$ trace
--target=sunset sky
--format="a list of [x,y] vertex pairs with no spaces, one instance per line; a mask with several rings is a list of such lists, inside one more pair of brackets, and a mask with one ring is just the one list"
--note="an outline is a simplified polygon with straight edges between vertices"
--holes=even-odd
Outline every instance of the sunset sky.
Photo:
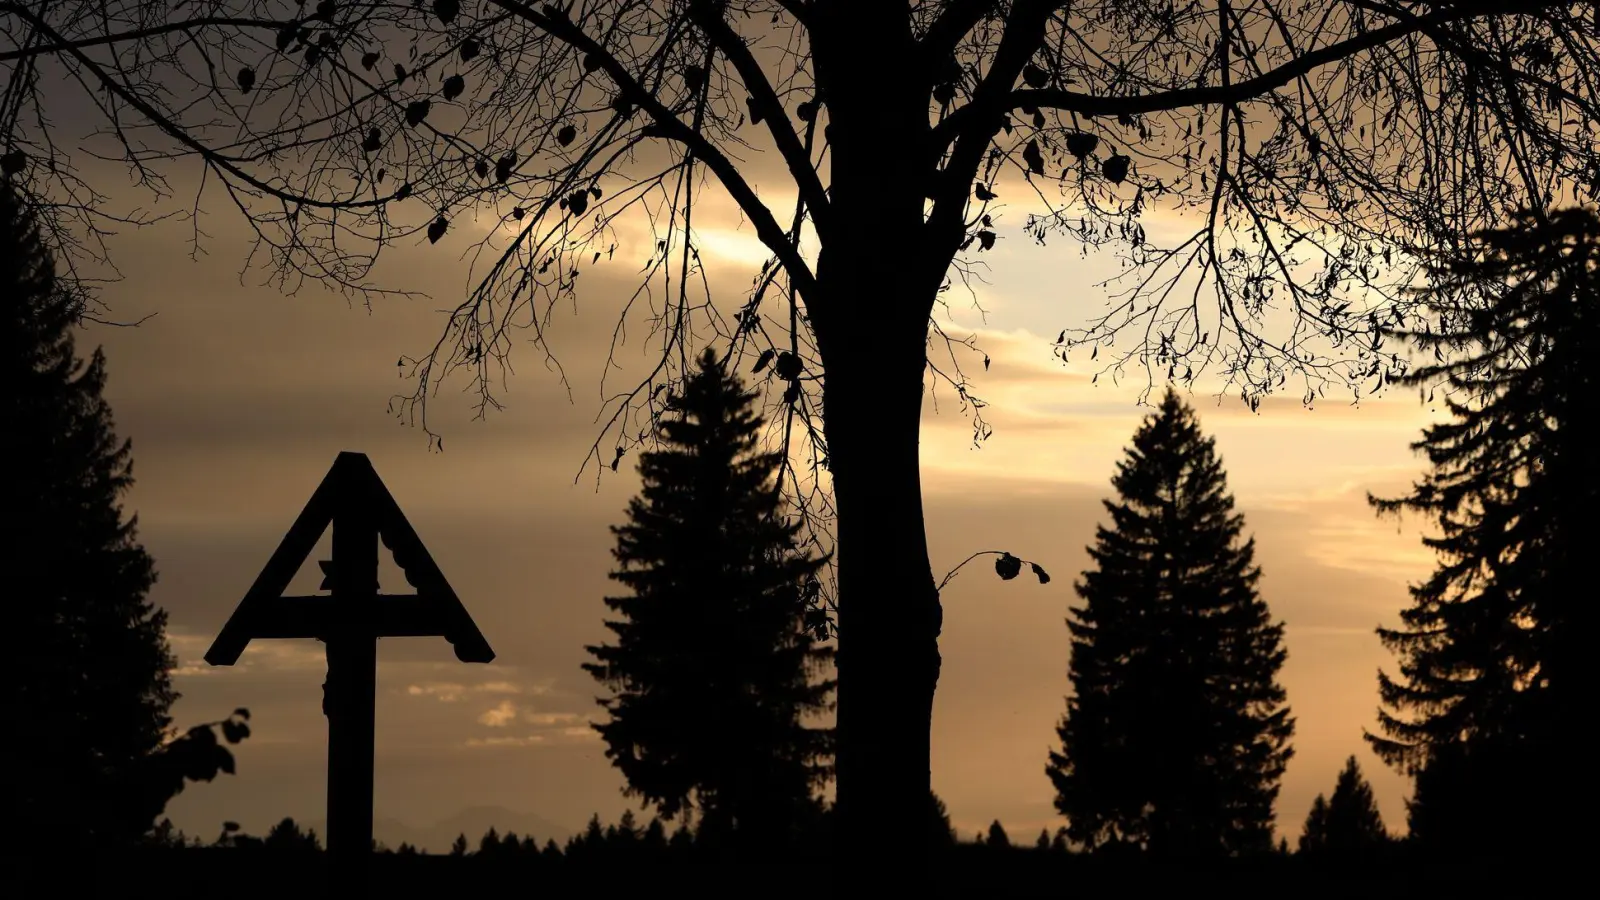
[[[380,645],[376,813],[422,826],[470,806],[501,805],[577,830],[593,811],[613,820],[627,804],[590,728],[597,686],[579,668],[585,644],[601,641],[612,525],[637,485],[627,457],[619,475],[578,472],[598,432],[602,356],[641,253],[587,273],[577,311],[556,312],[551,343],[570,380],[570,394],[532,348],[520,348],[500,398],[508,409],[474,423],[471,398],[449,383],[430,409],[444,453],[385,411],[391,395],[406,390],[395,359],[427,348],[468,281],[463,254],[485,229],[462,225],[436,247],[418,237],[385,262],[378,281],[427,292],[431,299],[378,299],[370,310],[312,286],[291,297],[238,272],[248,248],[238,218],[217,207],[204,221],[206,252],[191,259],[188,226],[172,224],[127,232],[112,240],[125,279],[105,294],[119,320],[156,314],[137,328],[91,327],[81,343],[106,346],[118,429],[133,439],[138,483],[128,502],[161,575],[153,599],[170,611],[180,727],[248,706],[255,734],[238,750],[238,775],[188,789],[168,809],[178,826],[209,839],[227,818],[258,834],[282,816],[319,819],[324,805],[325,723],[318,706],[325,662],[317,642],[256,642],[235,667],[210,669],[200,657],[341,449],[366,452],[499,655],[493,665],[459,665],[443,640],[389,639]],[[1138,405],[1142,377],[1120,387],[1052,357],[1050,342],[1060,329],[1080,325],[1106,298],[1099,283],[1116,263],[1066,243],[1036,247],[1014,214],[1005,219],[980,296],[986,317],[953,300],[953,326],[973,331],[994,363],[975,380],[995,436],[974,450],[969,419],[947,402],[927,411],[922,470],[936,578],[975,550],[1004,549],[1045,565],[1054,581],[1001,583],[986,565],[964,571],[946,591],[942,674],[933,725],[933,784],[967,836],[997,817],[1017,837],[1059,827],[1044,766],[1067,690],[1067,613],[1116,460],[1146,410]],[[1392,829],[1403,827],[1406,783],[1366,751],[1360,733],[1374,721],[1376,670],[1389,662],[1373,631],[1404,607],[1406,585],[1430,567],[1413,522],[1378,521],[1364,503],[1366,491],[1397,492],[1421,471],[1408,445],[1432,414],[1409,389],[1354,406],[1334,397],[1305,410],[1295,394],[1271,398],[1258,413],[1200,390],[1188,397],[1217,443],[1264,571],[1262,593],[1287,626],[1289,659],[1282,676],[1299,726],[1278,809],[1280,833],[1294,840],[1315,793],[1330,791],[1344,757],[1358,755]],[[728,209],[700,216],[700,245],[714,282],[736,296],[766,255]],[[639,339],[624,346],[624,366],[646,360],[649,346]],[[315,590],[315,566],[309,562],[292,591]],[[385,588],[403,589],[386,559]]]

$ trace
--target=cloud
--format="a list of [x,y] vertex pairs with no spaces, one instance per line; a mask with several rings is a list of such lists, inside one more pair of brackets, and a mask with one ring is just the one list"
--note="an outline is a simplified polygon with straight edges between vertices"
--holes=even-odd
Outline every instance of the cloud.
[[463,744],[468,747],[527,747],[546,743],[545,737],[541,735],[528,735],[524,736],[497,736],[486,738],[469,738]]
[[[599,740],[600,735],[587,725],[573,725],[519,735],[500,735],[488,737],[472,737],[465,740],[463,745],[474,748],[517,747],[581,744]],[[491,727],[507,727],[515,718],[514,706],[507,701],[479,718],[480,722]],[[537,725],[573,721],[580,719],[575,714],[533,714],[524,716],[525,720]]]
[[481,684],[477,686],[476,690],[486,693],[507,694],[519,694],[523,692],[523,688],[513,683],[504,681],[498,681]]
[[518,706],[511,700],[503,700],[496,706],[482,713],[477,720],[480,724],[494,728],[502,728],[516,720],[518,712]]
[[701,252],[735,264],[750,267],[759,267],[773,255],[754,234],[753,227],[742,231],[716,227],[706,228],[695,228],[695,245]]
[[[256,670],[286,671],[321,670],[326,668],[326,657],[321,643],[308,640],[255,640],[247,646],[236,663],[229,668],[235,671]],[[179,677],[198,677],[217,673],[223,667],[216,667],[204,662],[204,655],[216,637],[211,634],[191,632],[180,628],[168,628],[168,642],[178,663],[172,673]]]
[[460,684],[448,683],[433,683],[421,685],[414,684],[407,687],[406,691],[408,695],[418,697],[432,697],[442,702],[455,702],[460,700],[466,691],[466,687]]
[[574,713],[548,712],[535,712],[529,711],[524,713],[523,720],[531,725],[547,727],[562,725],[581,720],[581,715]]
[[[541,696],[552,693],[554,680],[548,678],[529,684],[522,684],[504,679],[470,684],[453,681],[435,681],[411,683],[403,691],[410,697],[429,697],[445,703],[458,702],[467,696],[479,694]],[[435,668],[434,664],[422,663],[418,667]]]

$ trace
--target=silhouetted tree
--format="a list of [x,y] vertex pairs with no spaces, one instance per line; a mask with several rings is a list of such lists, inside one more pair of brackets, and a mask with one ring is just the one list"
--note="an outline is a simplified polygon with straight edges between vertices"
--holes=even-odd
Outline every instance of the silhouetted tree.
[[669,849],[682,853],[692,848],[694,841],[694,836],[686,821],[680,821],[669,839]]
[[583,667],[615,694],[600,700],[610,718],[594,726],[607,744],[607,754],[628,780],[627,794],[641,797],[669,818],[698,803],[702,835],[734,829],[750,832],[761,845],[785,841],[805,807],[815,805],[814,790],[827,776],[828,731],[805,724],[804,716],[828,708],[833,682],[817,675],[832,656],[805,626],[806,590],[821,562],[794,549],[799,523],[785,521],[775,475],[782,458],[758,449],[762,419],[751,410],[753,396],[708,353],[669,416],[656,428],[664,448],[641,456],[642,493],[628,507],[629,524],[612,528],[617,538],[615,579],[631,592],[605,601],[621,618],[606,621],[617,642],[587,648],[597,661]]
[[1451,420],[1428,427],[1414,448],[1426,454],[1432,469],[1406,497],[1371,500],[1381,513],[1420,512],[1438,529],[1424,541],[1440,558],[1432,577],[1411,588],[1412,605],[1402,613],[1402,627],[1378,631],[1399,662],[1399,678],[1380,673],[1379,733],[1368,738],[1383,759],[1417,778],[1409,830],[1420,842],[1472,851],[1549,842],[1523,823],[1560,820],[1569,803],[1566,786],[1587,777],[1581,732],[1591,704],[1585,687],[1593,628],[1593,520],[1600,503],[1600,478],[1589,430],[1600,417],[1600,377],[1594,372],[1600,341],[1600,220],[1593,211],[1576,208],[1551,214],[1523,213],[1505,227],[1478,233],[1463,253],[1431,257],[1432,284],[1423,294],[1433,321],[1426,330],[1397,332],[1436,360],[1405,379],[1432,393],[1442,381]]
[[930,818],[931,830],[931,846],[938,848],[947,848],[955,844],[957,839],[956,833],[949,816],[946,805],[938,795],[930,790],[930,801],[932,806]]
[[302,830],[292,818],[286,817],[270,829],[264,840],[265,848],[273,851],[304,852],[320,851],[321,847],[314,830],[310,829]]
[[459,857],[468,855],[469,845],[467,839],[463,833],[459,833],[452,845],[449,855]]
[[997,848],[1009,848],[1011,844],[1008,835],[999,821],[994,819],[987,831],[986,846]]
[[151,830],[146,839],[146,843],[152,846],[173,849],[190,846],[190,839],[167,818],[163,817]]
[[664,826],[659,818],[653,817],[645,830],[641,839],[644,845],[653,850],[664,850],[667,845],[667,837]]
[[479,840],[478,855],[494,855],[501,849],[500,844],[500,837],[496,829],[492,825]]
[[[677,291],[656,312],[662,381],[692,367],[692,337],[724,329],[726,307],[700,296],[706,262],[690,239],[704,180],[715,180],[771,255],[733,328],[752,353],[799,349],[808,358],[777,373],[774,394],[795,392],[796,440],[814,440],[838,509],[839,595],[855,646],[840,671],[853,694],[840,708],[839,793],[847,848],[872,846],[891,820],[915,820],[929,785],[929,736],[941,616],[923,529],[918,463],[924,379],[947,374],[965,396],[967,379],[927,354],[964,345],[929,319],[943,291],[1002,239],[999,203],[1040,190],[1028,235],[1131,245],[1136,296],[1061,338],[1062,348],[1099,346],[1125,326],[1141,337],[1100,358],[1182,377],[1215,363],[1252,402],[1290,373],[1371,385],[1396,358],[1349,336],[1378,328],[1362,297],[1391,238],[1447,243],[1514,203],[1594,189],[1595,141],[1578,123],[1594,118],[1600,56],[1584,3],[1396,3],[1355,0],[1288,4],[949,0],[879,5],[848,0],[492,2],[485,6],[393,0],[318,5],[262,0],[192,7],[132,0],[127,15],[104,15],[91,0],[7,5],[0,63],[18,88],[0,109],[4,173],[55,199],[62,232],[95,237],[107,204],[82,179],[119,167],[81,163],[84,117],[98,110],[129,156],[173,155],[226,185],[285,274],[363,292],[383,247],[461,234],[450,224],[486,214],[504,223],[482,237],[490,261],[417,374],[416,398],[462,367],[487,398],[513,322],[543,325],[610,250],[616,215],[638,217],[644,275]],[[630,446],[658,408],[651,381],[619,393],[615,431]],[[1194,233],[1167,246],[1150,242],[1139,216],[1152,209],[1197,209]],[[1322,334],[1349,355],[1330,361]],[[920,827],[887,828],[920,843]]]
[[605,827],[601,824],[598,813],[594,813],[583,831],[569,838],[566,845],[564,855],[568,859],[578,860],[591,859],[604,852],[606,843]]
[[1381,818],[1372,788],[1362,775],[1356,758],[1352,755],[1340,773],[1331,800],[1325,800],[1320,793],[1314,802],[1299,844],[1301,853],[1320,854],[1344,858],[1367,854],[1386,844],[1389,838]]
[[629,809],[624,811],[616,826],[614,832],[608,835],[608,842],[625,848],[633,845],[640,839],[641,833],[633,810]]
[[1328,804],[1325,796],[1319,793],[1314,800],[1307,817],[1298,845],[1299,853],[1316,853],[1325,850],[1328,842]]
[[1294,725],[1276,676],[1284,660],[1283,631],[1258,593],[1253,539],[1241,541],[1244,517],[1236,512],[1212,438],[1204,437],[1191,410],[1169,389],[1158,408],[1139,428],[1112,481],[1120,499],[1104,502],[1113,526],[1100,528],[1089,552],[1096,566],[1075,586],[1085,605],[1070,610],[1072,693],[1058,733],[1064,748],[1050,755],[1047,771],[1057,790],[1056,808],[1068,818],[1072,839],[1090,847],[1128,841],[1158,852],[1199,854],[1271,851],[1273,808]]
[[1052,852],[1061,853],[1069,852],[1069,838],[1067,828],[1058,828],[1054,834],[1051,841],[1050,848]]
[[166,614],[145,598],[156,577],[152,561],[136,538],[136,516],[124,517],[120,499],[133,483],[130,441],[118,439],[105,398],[106,358],[97,348],[86,363],[76,354],[74,334],[82,308],[57,278],[52,254],[42,242],[34,220],[8,184],[0,184],[0,356],[7,398],[0,446],[7,469],[0,503],[10,524],[0,545],[0,563],[6,572],[8,671],[0,681],[5,714],[28,738],[7,741],[8,815],[28,825],[16,840],[47,839],[55,843],[126,844],[146,834],[185,778],[180,765],[176,785],[161,777],[164,762],[204,765],[221,757],[180,758],[194,742],[174,748],[175,755],[156,760],[168,734],[172,659],[165,637]]

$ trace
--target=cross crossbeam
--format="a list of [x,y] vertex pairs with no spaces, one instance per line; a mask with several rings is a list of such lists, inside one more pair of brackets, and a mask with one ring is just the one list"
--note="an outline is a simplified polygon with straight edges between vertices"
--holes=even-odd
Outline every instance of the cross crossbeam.
[[441,599],[412,595],[373,594],[370,598],[349,598],[336,601],[330,596],[282,596],[271,601],[242,605],[236,614],[243,620],[253,639],[326,639],[330,634],[357,632],[375,637],[423,637],[444,636],[443,623],[448,621],[448,606]]

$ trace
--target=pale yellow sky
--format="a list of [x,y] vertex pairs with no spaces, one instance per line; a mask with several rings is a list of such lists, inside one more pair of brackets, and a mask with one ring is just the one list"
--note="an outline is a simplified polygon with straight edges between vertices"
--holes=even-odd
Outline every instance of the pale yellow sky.
[[[394,360],[427,347],[465,284],[469,228],[393,255],[379,281],[431,293],[433,300],[379,300],[370,311],[312,287],[291,298],[237,275],[245,250],[236,222],[208,220],[209,254],[196,263],[183,256],[184,229],[167,225],[118,236],[113,244],[127,279],[108,295],[122,319],[159,313],[137,329],[93,328],[84,344],[105,343],[119,428],[134,440],[138,485],[129,501],[162,576],[153,598],[171,611],[181,725],[251,707],[255,734],[239,751],[239,775],[186,791],[169,810],[181,828],[210,837],[224,818],[259,831],[286,814],[309,820],[322,815],[325,728],[318,703],[324,663],[315,642],[260,642],[232,669],[207,668],[199,657],[340,450],[366,451],[500,656],[492,666],[458,665],[443,641],[384,641],[379,681],[377,813],[423,824],[471,806],[504,805],[577,829],[592,811],[612,819],[624,809],[620,783],[584,722],[595,713],[595,685],[579,670],[584,644],[602,640],[610,534],[636,482],[627,459],[619,476],[575,478],[598,428],[600,358],[637,259],[587,271],[577,311],[555,314],[551,339],[573,386],[570,396],[532,348],[520,348],[501,398],[508,409],[472,423],[471,398],[447,384],[430,410],[447,450],[429,454],[424,436],[385,413],[390,395],[406,389]],[[1052,584],[1002,583],[982,566],[964,573],[947,589],[942,676],[933,728],[934,783],[964,833],[998,818],[1017,836],[1059,826],[1043,767],[1067,693],[1065,616],[1115,463],[1142,416],[1136,384],[1117,387],[1052,358],[1049,341],[1104,300],[1097,283],[1115,264],[1062,242],[1040,249],[1021,233],[1021,214],[1007,217],[981,297],[987,317],[955,305],[954,322],[976,330],[994,364],[974,380],[996,434],[974,450],[968,418],[946,405],[927,415],[923,454],[929,537],[937,576],[977,549],[1003,548],[1046,565]],[[1329,790],[1344,756],[1359,755],[1392,827],[1402,824],[1405,784],[1365,750],[1360,731],[1374,720],[1376,669],[1389,663],[1372,629],[1394,620],[1406,601],[1405,584],[1429,569],[1413,527],[1375,520],[1362,501],[1366,490],[1396,491],[1421,470],[1407,446],[1430,414],[1409,391],[1353,407],[1334,400],[1307,412],[1295,397],[1273,398],[1258,413],[1202,393],[1190,398],[1218,443],[1265,572],[1261,590],[1288,627],[1289,661],[1282,676],[1299,725],[1279,807],[1279,829],[1293,840],[1315,793]],[[734,219],[708,214],[701,244],[716,283],[737,293],[762,257]],[[645,361],[649,346],[632,341],[620,357],[625,368]]]

